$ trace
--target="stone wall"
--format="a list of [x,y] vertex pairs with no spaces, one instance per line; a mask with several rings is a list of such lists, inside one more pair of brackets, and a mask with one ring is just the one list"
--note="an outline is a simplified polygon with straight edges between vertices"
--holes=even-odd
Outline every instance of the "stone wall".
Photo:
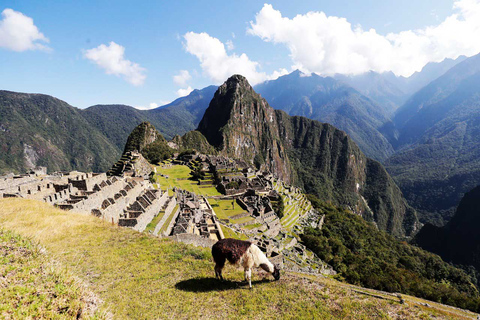
[[52,205],[66,200],[70,197],[70,195],[75,193],[78,192],[78,189],[74,187],[70,184],[68,184],[66,188],[62,190],[49,195],[43,198],[44,201]]
[[[168,196],[167,192],[165,192],[159,197],[154,199],[150,205],[146,208],[144,213],[140,215],[137,219],[137,223],[133,228],[133,229],[141,232],[145,230],[146,227],[160,211],[165,203],[168,197]],[[159,189],[158,192],[162,192]]]
[[174,214],[168,226],[164,232],[163,232],[162,236],[167,236],[171,234],[172,230],[176,223],[177,218],[180,213],[180,208],[178,208],[176,212]]
[[[167,200],[167,204],[165,210],[165,212],[162,218],[157,225],[153,233],[154,235],[158,235],[159,232],[162,228],[168,218],[171,214],[177,203],[176,199],[177,198],[173,196],[168,198]],[[167,194],[167,192],[164,193]]]
[[197,235],[189,233],[182,233],[184,234],[179,234],[171,236],[169,236],[169,238],[175,241],[193,245],[207,248],[211,248],[217,241]]
[[73,179],[68,178],[68,182],[72,184],[72,185],[80,190],[93,190],[95,184],[99,184],[103,181],[107,180],[107,178],[106,173],[95,174],[89,173],[84,173],[86,174],[81,174],[76,177]]
[[108,180],[110,181],[114,181],[110,183],[112,184],[107,184],[97,192],[91,193],[87,196],[87,198],[80,201],[76,203],[72,204],[72,210],[76,212],[83,213],[90,213],[92,209],[101,208],[103,201],[108,198],[113,198],[115,194],[119,192],[123,189],[125,185],[125,181],[121,180],[115,178],[114,180]]
[[120,216],[124,209],[131,204],[136,201],[136,199],[144,189],[144,187],[141,183],[137,183],[131,188],[122,189],[121,191],[114,195],[114,200],[115,202],[104,209],[98,208],[100,215],[104,220],[117,224]]

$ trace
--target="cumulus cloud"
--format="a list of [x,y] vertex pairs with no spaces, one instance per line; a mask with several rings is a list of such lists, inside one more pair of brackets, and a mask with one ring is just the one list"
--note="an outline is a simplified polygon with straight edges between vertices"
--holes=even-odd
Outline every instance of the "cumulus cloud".
[[112,41],[108,46],[101,44],[100,46],[85,51],[84,56],[95,63],[101,68],[105,70],[106,74],[112,74],[121,77],[134,86],[139,86],[143,84],[146,78],[145,72],[146,70],[139,65],[124,58],[125,49],[123,46],[119,45]]
[[295,67],[307,73],[313,72],[325,75],[337,73],[348,74],[357,74],[371,70],[379,72],[392,71],[398,75],[408,76],[419,70],[428,62],[439,62],[446,58],[456,58],[460,55],[472,56],[480,51],[480,0],[460,0],[454,2],[453,8],[455,12],[437,25],[415,30],[410,30],[384,35],[378,34],[375,29],[364,30],[361,26],[354,27],[343,17],[328,16],[322,12],[309,12],[303,15],[298,15],[291,19],[282,16],[281,12],[274,9],[272,5],[266,3],[256,15],[255,22],[251,21],[247,33],[257,36],[265,41],[285,45],[288,49]]
[[174,83],[180,86],[185,86],[187,83],[191,78],[191,76],[188,70],[180,70],[179,74],[174,76],[173,79]]
[[190,86],[188,86],[188,87],[184,89],[180,89],[176,92],[178,97],[181,97],[186,96],[192,92],[193,90],[194,89]]
[[224,81],[233,74],[240,74],[246,77],[252,85],[271,79],[275,79],[280,74],[285,74],[288,72],[284,69],[275,72],[271,75],[259,71],[260,66],[258,62],[250,60],[245,53],[238,55],[234,53],[228,55],[224,44],[219,39],[212,37],[206,33],[199,33],[189,32],[184,35],[185,42],[184,45],[187,52],[197,57],[204,74],[217,84]]
[[49,43],[49,39],[44,36],[33,23],[33,19],[19,12],[6,8],[2,13],[2,20],[0,20],[0,47],[19,52],[30,50],[42,50],[49,51],[51,48],[39,42]]

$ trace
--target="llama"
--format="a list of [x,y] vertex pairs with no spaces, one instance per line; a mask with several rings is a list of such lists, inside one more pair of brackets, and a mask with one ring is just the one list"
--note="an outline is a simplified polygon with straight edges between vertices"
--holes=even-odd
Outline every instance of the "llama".
[[272,274],[276,281],[280,279],[280,270],[268,260],[264,253],[255,245],[250,242],[229,238],[222,239],[213,245],[212,250],[212,254],[215,264],[215,277],[223,280],[222,272],[226,259],[232,264],[244,268],[245,280],[249,282],[249,287],[252,288],[251,281],[251,269],[253,266],[260,267],[264,270]]

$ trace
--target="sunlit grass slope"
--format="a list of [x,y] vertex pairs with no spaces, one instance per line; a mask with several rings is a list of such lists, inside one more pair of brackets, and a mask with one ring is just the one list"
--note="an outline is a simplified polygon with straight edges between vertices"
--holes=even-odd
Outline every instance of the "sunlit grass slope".
[[95,303],[95,299],[85,290],[84,286],[67,271],[50,260],[39,245],[13,232],[0,229],[0,318],[5,319],[45,318],[50,319],[59,318],[94,317],[92,305],[87,307],[87,303]]
[[[409,318],[436,316],[446,318],[453,315],[431,309],[420,308],[356,293],[347,286],[328,279],[307,278],[290,274],[284,275],[280,281],[271,281],[271,277],[259,271],[254,272],[253,290],[249,290],[242,282],[243,273],[230,267],[225,270],[227,281],[222,283],[212,278],[213,268],[210,251],[178,243],[110,225],[94,217],[62,211],[40,202],[17,199],[0,200],[0,225],[5,230],[11,230],[25,237],[30,237],[46,248],[47,255],[81,279],[103,301],[101,312],[111,312],[115,319],[138,318],[144,319],[165,318],[175,319],[180,318],[316,318],[320,319],[341,318],[346,319]],[[2,259],[2,269],[6,262]]]

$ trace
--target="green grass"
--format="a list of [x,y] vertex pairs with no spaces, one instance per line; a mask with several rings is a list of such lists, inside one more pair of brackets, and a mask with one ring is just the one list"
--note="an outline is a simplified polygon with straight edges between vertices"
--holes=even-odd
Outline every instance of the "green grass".
[[254,223],[255,221],[255,219],[250,216],[245,216],[247,217],[243,217],[238,219],[231,219],[229,220],[233,223],[241,224],[240,223],[250,222]]
[[232,238],[244,240],[247,240],[248,238],[247,236],[241,233],[238,233],[231,229],[222,225],[221,224],[221,228],[225,238]]
[[159,236],[160,235],[164,232],[166,232],[169,225],[178,209],[179,209],[179,205],[177,204],[172,211],[162,227],[159,232]]
[[[169,168],[162,168],[159,166],[157,166],[157,173],[155,176],[156,181],[160,183],[162,191],[168,189],[166,188],[172,189],[175,187],[195,193],[199,195],[212,196],[219,196],[221,195],[214,186],[204,186],[198,185],[198,181],[189,180],[191,171],[191,169],[184,165],[174,165]],[[158,174],[163,174],[168,176],[168,178],[163,177]]]
[[243,226],[244,229],[248,229],[249,230],[257,228],[262,226],[262,224],[256,223],[252,224]]
[[[220,282],[213,278],[213,266],[210,250],[174,242],[124,228],[116,227],[92,216],[62,211],[40,202],[21,199],[0,200],[0,224],[7,230],[11,230],[25,237],[31,237],[45,247],[49,255],[82,280],[103,301],[102,310],[110,311],[114,319],[139,318],[145,319],[160,318],[176,319],[203,318],[276,319],[280,318],[357,319],[384,319],[390,316],[408,319],[415,318],[424,313],[429,317],[437,316],[461,319],[464,314],[450,308],[448,313],[410,305],[410,301],[403,305],[391,300],[383,300],[356,293],[354,288],[329,279],[283,273],[281,281],[273,281],[271,276],[258,269],[253,272],[253,290],[248,290],[243,281],[243,272],[228,265],[224,271],[226,282]],[[34,311],[27,311],[29,317]],[[37,278],[42,275],[32,274]],[[54,297],[49,297],[47,303]]]
[[144,231],[145,232],[153,232],[155,229],[157,225],[160,221],[164,215],[166,213],[163,211],[161,211],[146,227]]
[[10,231],[0,229],[0,318],[24,319],[29,318],[74,318],[85,310],[86,291],[72,275],[56,265],[42,252],[42,248],[34,242]]
[[233,206],[232,204],[232,200],[216,200],[210,199],[209,201],[218,217],[221,219],[230,219],[231,216],[233,216],[244,213],[245,212],[236,202]]

